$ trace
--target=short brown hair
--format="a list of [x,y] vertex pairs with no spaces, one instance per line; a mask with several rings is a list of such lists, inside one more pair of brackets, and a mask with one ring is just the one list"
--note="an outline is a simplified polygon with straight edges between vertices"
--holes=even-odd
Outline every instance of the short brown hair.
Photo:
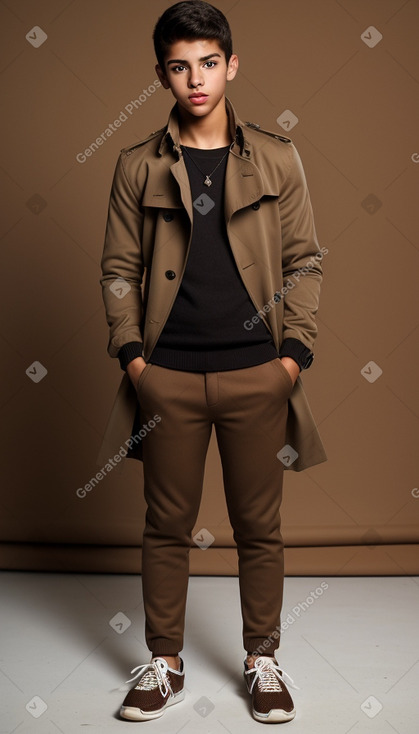
[[160,66],[164,71],[164,59],[170,45],[179,40],[215,39],[225,55],[227,65],[232,54],[232,39],[230,26],[224,14],[218,9],[203,0],[182,0],[167,9],[158,20],[154,29],[153,38],[155,53]]

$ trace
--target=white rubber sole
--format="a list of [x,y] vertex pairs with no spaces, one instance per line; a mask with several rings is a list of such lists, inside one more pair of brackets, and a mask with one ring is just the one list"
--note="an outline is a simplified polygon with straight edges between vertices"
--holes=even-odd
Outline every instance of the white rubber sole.
[[253,716],[256,721],[264,723],[280,723],[292,720],[296,714],[296,709],[293,709],[290,713],[280,709],[273,709],[267,714],[262,714],[257,712],[253,709]]
[[146,712],[136,707],[121,706],[120,715],[123,718],[134,721],[143,721],[156,719],[162,716],[167,708],[183,700],[185,696],[185,691],[183,690],[170,697],[162,708],[158,710],[150,712]]

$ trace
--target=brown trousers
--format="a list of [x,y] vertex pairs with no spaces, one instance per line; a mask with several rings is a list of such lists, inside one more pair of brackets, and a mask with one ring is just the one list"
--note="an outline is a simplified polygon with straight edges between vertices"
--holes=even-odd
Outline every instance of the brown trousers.
[[239,558],[239,581],[244,649],[250,653],[263,646],[259,652],[272,653],[279,646],[280,616],[282,606],[284,570],[282,536],[280,530],[280,508],[282,496],[283,466],[277,455],[285,443],[285,429],[292,383],[291,376],[278,358],[258,366],[224,372],[194,373],[168,369],[148,363],[141,374],[137,387],[143,422],[149,422],[157,413],[161,418],[143,440],[144,491],[147,505],[146,522],[143,539],[142,574],[143,596],[146,621],[146,642],[153,655],[175,655],[183,649],[184,624],[189,572],[189,553],[192,542],[191,537],[201,501],[205,460],[213,424],[222,463],[225,496]]

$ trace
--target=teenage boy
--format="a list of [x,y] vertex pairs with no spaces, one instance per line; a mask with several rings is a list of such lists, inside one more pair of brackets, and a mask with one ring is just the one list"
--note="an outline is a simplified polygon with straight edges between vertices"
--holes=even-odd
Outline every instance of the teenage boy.
[[235,78],[238,67],[227,19],[218,9],[200,0],[188,0],[169,7],[158,20],[153,34],[159,81],[176,99],[166,126],[143,141],[123,150],[117,163],[110,202],[101,278],[110,336],[108,350],[126,372],[131,392],[124,386],[125,399],[135,400],[146,434],[141,442],[147,510],[142,552],[142,578],[147,644],[152,654],[151,661],[132,670],[137,683],[127,694],[120,712],[125,719],[146,720],[160,717],[166,708],[184,698],[183,633],[189,571],[188,556],[200,502],[205,459],[213,425],[222,461],[226,499],[239,557],[239,577],[245,651],[244,677],[252,697],[254,719],[269,723],[289,721],[296,711],[285,681],[292,682],[274,658],[279,644],[284,570],[280,515],[284,464],[298,470],[326,460],[298,375],[312,363],[321,275],[321,252],[317,242],[309,197],[300,158],[290,140],[240,120],[225,93],[226,82]]

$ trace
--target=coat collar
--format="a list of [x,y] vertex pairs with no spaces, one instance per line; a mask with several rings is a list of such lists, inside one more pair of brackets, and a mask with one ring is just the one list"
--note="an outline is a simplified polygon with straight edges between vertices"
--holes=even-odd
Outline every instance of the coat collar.
[[[232,150],[238,153],[245,159],[249,159],[251,155],[251,144],[246,140],[244,130],[244,123],[239,119],[233,106],[229,99],[225,96],[225,103],[228,116],[231,137],[233,141]],[[180,145],[179,124],[177,102],[171,110],[167,126],[158,150],[158,154],[162,155],[170,149],[179,156],[180,150]]]
[[[227,162],[224,212],[227,224],[235,212],[260,200],[264,193],[269,194],[276,193],[270,182],[263,177],[253,159],[253,150],[252,146],[245,136],[245,125],[239,120],[233,106],[229,100],[225,97],[226,109],[228,116],[231,134],[233,140]],[[156,170],[156,177],[161,176],[160,185],[156,182],[155,178],[149,173],[147,188],[153,191],[153,201],[156,201],[156,191],[160,191],[160,206],[170,206],[170,200],[173,206],[180,206],[179,196],[188,214],[190,221],[193,222],[193,206],[190,187],[185,185],[185,166],[179,140],[179,126],[177,110],[177,103],[171,111],[167,126],[163,130],[163,135],[157,153],[159,157],[166,155],[175,156],[176,160],[170,164],[170,170],[179,187],[177,191],[171,189],[173,194],[169,195],[166,176],[167,172],[166,166],[160,170],[159,165]]]

